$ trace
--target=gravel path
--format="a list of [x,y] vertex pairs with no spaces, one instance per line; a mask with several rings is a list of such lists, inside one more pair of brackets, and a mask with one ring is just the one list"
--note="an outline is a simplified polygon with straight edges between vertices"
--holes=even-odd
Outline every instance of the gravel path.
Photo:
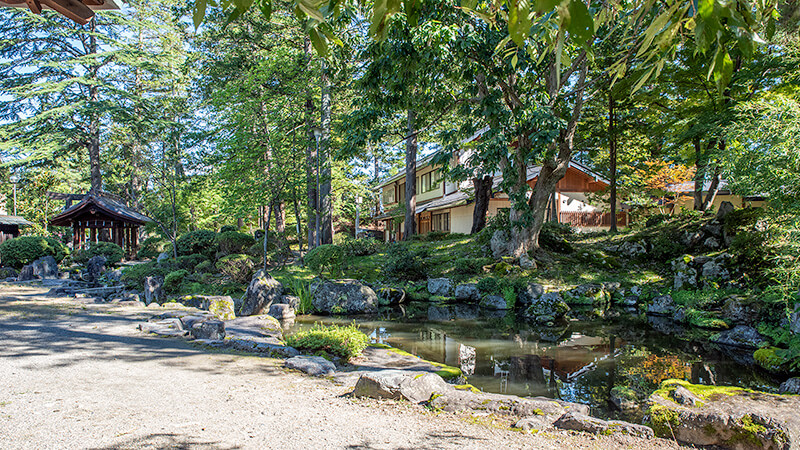
[[152,310],[81,304],[72,299],[43,296],[45,289],[5,284],[0,285],[0,447],[5,448],[347,448],[591,448],[676,448],[667,440],[643,441],[627,437],[597,437],[579,433],[556,432],[531,435],[507,430],[508,421],[433,413],[408,403],[349,398],[347,387],[287,371],[280,366],[280,360],[223,353],[211,353],[180,340],[151,337],[136,330],[137,322],[153,314]]

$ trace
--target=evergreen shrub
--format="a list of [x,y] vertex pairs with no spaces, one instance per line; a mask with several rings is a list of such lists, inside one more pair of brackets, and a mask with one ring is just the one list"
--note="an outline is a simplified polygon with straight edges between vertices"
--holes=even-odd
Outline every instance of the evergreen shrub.
[[302,350],[313,352],[323,352],[341,357],[347,360],[361,354],[369,343],[369,337],[358,329],[354,324],[347,326],[332,325],[327,327],[317,323],[311,329],[298,332],[285,338],[287,345]]
[[0,244],[0,259],[3,265],[19,269],[23,266],[45,256],[53,256],[56,261],[60,263],[69,253],[69,249],[62,243],[53,238],[40,236],[21,236],[6,241]]
[[72,254],[72,258],[73,262],[84,265],[93,257],[98,256],[104,256],[108,265],[111,266],[118,264],[122,260],[124,253],[123,249],[119,245],[109,242],[98,242],[92,244],[90,248],[85,250],[80,250]]
[[216,268],[223,274],[228,276],[234,281],[238,283],[245,284],[251,280],[255,267],[255,263],[250,256],[243,254],[233,254],[221,258],[216,264]]

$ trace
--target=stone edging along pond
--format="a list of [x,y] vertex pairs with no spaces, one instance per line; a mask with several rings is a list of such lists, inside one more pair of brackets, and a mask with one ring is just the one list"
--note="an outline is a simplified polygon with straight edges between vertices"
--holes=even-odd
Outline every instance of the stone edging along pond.
[[743,449],[747,448],[784,449],[795,448],[800,442],[800,397],[793,395],[776,395],[733,387],[693,385],[681,380],[667,380],[648,400],[647,425],[601,419],[590,416],[589,406],[541,397],[532,398],[482,392],[469,385],[456,385],[446,382],[442,376],[460,375],[457,369],[426,361],[406,352],[382,345],[368,347],[361,356],[348,363],[335,363],[319,356],[301,355],[299,351],[284,344],[279,321],[269,316],[251,316],[222,321],[209,312],[179,308],[157,315],[138,327],[143,331],[166,337],[185,338],[205,347],[255,353],[282,358],[286,367],[354,386],[352,396],[403,400],[439,411],[454,412],[472,412],[508,418],[510,428],[531,431],[562,429],[605,435],[620,434],[648,440],[657,436],[697,445],[714,445],[724,448]]

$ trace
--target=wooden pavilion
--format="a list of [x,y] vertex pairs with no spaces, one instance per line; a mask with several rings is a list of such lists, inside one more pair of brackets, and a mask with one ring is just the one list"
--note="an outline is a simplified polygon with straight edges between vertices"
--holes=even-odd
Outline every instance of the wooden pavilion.
[[99,10],[118,10],[119,6],[115,2],[115,0],[6,0],[0,2],[0,7],[27,7],[32,12],[36,14],[41,14],[42,10],[51,9],[81,25],[87,24],[94,16],[94,11]]
[[4,241],[18,237],[20,233],[19,227],[23,226],[30,226],[33,224],[20,216],[11,215],[7,215],[2,211],[0,211],[0,222],[0,243],[4,242]]
[[[84,249],[95,243],[103,241],[117,244],[129,255],[135,254],[138,244],[138,228],[148,222],[152,220],[124,204],[122,200],[106,193],[98,194],[91,192],[81,198],[77,204],[71,205],[71,198],[67,199],[67,204],[64,211],[52,218],[49,223],[53,226],[70,226],[73,230],[73,250]],[[66,194],[68,198],[75,195]]]

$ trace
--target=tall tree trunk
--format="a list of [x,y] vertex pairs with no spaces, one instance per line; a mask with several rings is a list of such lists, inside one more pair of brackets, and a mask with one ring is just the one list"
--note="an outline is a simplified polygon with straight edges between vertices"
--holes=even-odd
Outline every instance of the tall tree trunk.
[[475,192],[475,202],[473,214],[473,218],[471,232],[473,234],[478,232],[485,228],[489,203],[492,192],[493,177],[490,175],[486,175],[482,177],[476,177],[472,180]]
[[[565,129],[561,130],[553,149],[548,152],[554,155],[545,158],[530,198],[527,204],[527,211],[512,207],[510,215],[513,223],[518,224],[512,228],[508,251],[513,256],[517,258],[528,251],[539,249],[539,235],[544,224],[548,206],[554,194],[558,182],[564,177],[569,166],[573,147],[573,141],[583,106],[585,83],[588,67],[585,60],[581,65],[577,83],[576,98],[570,120]],[[518,176],[518,190],[526,187],[520,182],[526,178],[526,168],[524,162],[518,163],[524,154],[519,151],[524,148],[530,148],[530,143],[526,135],[521,135],[517,149],[517,156],[515,160]]]
[[[705,211],[712,205],[719,190],[720,178],[720,171],[719,167],[716,163],[714,169],[714,173],[711,180],[708,191],[705,198],[702,202],[700,211]],[[720,139],[718,144],[718,148],[721,154],[725,151],[726,146],[726,142],[724,139]]]
[[276,202],[274,209],[275,219],[275,229],[277,233],[285,233],[285,223],[286,219],[285,202],[281,200]]
[[[712,149],[719,144],[721,149],[724,149],[725,145],[723,141],[718,141],[717,138],[709,138],[705,151],[701,145],[699,137],[694,137],[693,142],[695,150],[695,163],[696,171],[694,181],[694,210],[703,211],[711,204],[702,196],[705,189],[705,184],[710,162],[710,154]],[[715,173],[712,177],[707,195],[712,197],[712,201],[716,194],[719,182],[719,176],[718,169],[715,169]]]
[[301,225],[300,206],[297,196],[297,192],[293,189],[294,194],[293,195],[293,200],[295,216],[296,224],[296,229],[298,241],[299,251],[302,255],[303,247],[303,237]]
[[611,217],[610,232],[617,233],[617,222],[616,218],[617,214],[617,151],[616,124],[616,120],[615,101],[610,88],[608,95],[609,101],[609,153],[610,175],[610,203]]
[[[90,171],[91,191],[95,193],[100,193],[102,189],[102,179],[100,167],[100,116],[94,109],[98,107],[99,95],[97,84],[93,83],[89,88],[90,96],[90,106],[93,110],[90,124],[89,125],[89,151]],[[95,34],[96,26],[96,19],[93,17],[90,22],[90,29],[89,46],[90,52],[88,56],[91,57],[97,52],[97,43]],[[96,80],[99,68],[93,63],[91,64],[89,77]]]
[[409,240],[416,232],[415,216],[416,202],[416,162],[418,146],[416,131],[416,112],[410,108],[407,112],[407,132],[409,137],[406,139],[405,172],[405,215],[403,236],[403,240]]
[[[317,190],[316,185],[317,175],[317,160],[316,139],[313,132],[313,128],[314,124],[313,120],[314,106],[313,99],[310,91],[307,91],[305,106],[305,117],[307,138],[306,157],[307,210],[308,236],[308,250],[316,247],[317,233],[316,225],[317,221]],[[304,43],[304,51],[306,59],[305,70],[310,69],[311,47],[309,38],[305,38]]]
[[321,222],[321,244],[333,244],[333,229],[331,191],[331,162],[329,145],[330,141],[331,105],[331,85],[326,65],[323,59],[321,66],[321,123],[322,133],[319,152],[321,176],[320,188]]

